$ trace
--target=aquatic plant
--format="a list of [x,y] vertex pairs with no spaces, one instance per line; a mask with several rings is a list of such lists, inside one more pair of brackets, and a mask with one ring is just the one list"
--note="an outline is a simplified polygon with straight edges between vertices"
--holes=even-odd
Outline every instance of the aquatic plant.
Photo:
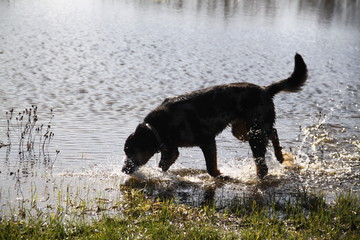
[[6,116],[7,128],[6,133],[7,139],[7,143],[0,142],[0,147],[8,147],[9,152],[13,145],[17,146],[19,159],[20,161],[27,160],[35,161],[41,159],[50,166],[53,165],[60,151],[56,150],[55,160],[51,161],[48,151],[49,146],[55,134],[51,130],[51,126],[54,115],[52,108],[50,111],[50,118],[47,124],[39,123],[38,112],[38,106],[33,105],[29,108],[27,108],[17,114],[15,113],[14,108],[6,112]]

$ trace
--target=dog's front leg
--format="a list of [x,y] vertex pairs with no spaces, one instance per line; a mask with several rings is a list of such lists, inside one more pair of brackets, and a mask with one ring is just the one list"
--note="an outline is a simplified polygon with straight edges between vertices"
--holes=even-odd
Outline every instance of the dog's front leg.
[[222,174],[220,172],[218,169],[217,164],[217,157],[216,142],[214,137],[213,139],[208,142],[204,144],[200,145],[200,147],[204,155],[206,163],[207,170],[210,175],[214,177],[217,177]]
[[164,147],[161,151],[161,159],[159,163],[159,166],[163,171],[167,171],[174,162],[175,162],[179,155],[179,152],[177,147]]

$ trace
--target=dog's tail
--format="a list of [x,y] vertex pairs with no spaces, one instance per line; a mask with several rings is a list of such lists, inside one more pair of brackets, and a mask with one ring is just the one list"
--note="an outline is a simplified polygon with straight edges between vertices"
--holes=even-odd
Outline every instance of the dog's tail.
[[273,83],[265,88],[265,89],[269,95],[273,96],[282,91],[292,92],[296,92],[299,91],[304,84],[307,79],[307,67],[301,55],[297,53],[296,54],[294,58],[295,58],[295,63],[294,70],[290,77],[281,81]]

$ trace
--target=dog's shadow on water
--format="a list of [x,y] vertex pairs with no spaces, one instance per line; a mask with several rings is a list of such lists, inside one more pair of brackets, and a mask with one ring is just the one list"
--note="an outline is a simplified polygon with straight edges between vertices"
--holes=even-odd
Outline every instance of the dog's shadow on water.
[[227,179],[213,178],[207,174],[206,170],[182,169],[169,171],[165,173],[152,170],[150,175],[148,171],[141,171],[131,176],[125,181],[124,185],[131,188],[142,190],[148,196],[165,200],[173,200],[177,202],[193,206],[209,205],[214,206],[218,209],[225,209],[240,203],[257,202],[266,203],[271,202],[274,198],[288,200],[293,192],[298,192],[299,186],[289,184],[289,178],[285,176],[270,175],[261,181],[255,177],[243,179],[231,177]]

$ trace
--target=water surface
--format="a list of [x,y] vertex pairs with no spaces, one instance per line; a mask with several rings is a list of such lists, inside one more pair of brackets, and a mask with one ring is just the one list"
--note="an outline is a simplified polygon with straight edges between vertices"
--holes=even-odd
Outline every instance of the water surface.
[[[205,165],[200,149],[181,149],[179,159],[168,174],[161,173],[156,166],[160,156],[156,155],[139,174],[141,179],[158,179],[186,202],[191,202],[192,191],[208,196],[210,187],[213,198],[254,193],[278,192],[284,195],[302,187],[324,192],[331,196],[344,190],[359,192],[359,152],[360,142],[359,135],[360,39],[360,0],[237,1],[233,0],[220,1],[186,0],[182,1],[70,0],[51,1],[41,0],[0,0],[0,140],[7,144],[7,131],[6,112],[14,108],[16,113],[34,105],[38,106],[39,123],[48,124],[52,114],[51,129],[55,134],[48,148],[47,157],[19,157],[15,140],[10,148],[0,148],[0,202],[4,207],[30,198],[32,193],[48,196],[43,202],[49,202],[59,189],[69,188],[78,193],[84,184],[94,195],[108,192],[127,182],[128,178],[120,172],[124,156],[122,149],[125,139],[151,110],[167,97],[218,84],[247,81],[264,86],[287,77],[292,72],[294,52],[302,53],[309,70],[309,79],[302,91],[294,94],[281,93],[275,97],[279,137],[284,149],[294,155],[296,168],[288,169],[277,163],[270,150],[267,159],[270,170],[270,177],[262,183],[257,180],[249,146],[234,139],[228,129],[217,137],[220,170],[236,180],[218,185],[204,173]],[[18,138],[15,121],[11,130],[14,138]]]

